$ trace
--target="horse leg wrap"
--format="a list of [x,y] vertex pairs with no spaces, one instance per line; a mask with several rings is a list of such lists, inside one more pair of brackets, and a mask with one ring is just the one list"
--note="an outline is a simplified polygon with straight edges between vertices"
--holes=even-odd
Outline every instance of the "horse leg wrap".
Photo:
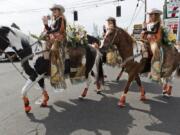
[[85,88],[82,93],[81,96],[82,97],[86,97],[88,90],[88,88]]
[[101,92],[101,85],[99,81],[96,83],[97,90],[97,94],[100,94]]
[[118,106],[122,108],[125,107],[126,97],[124,94],[120,97],[119,103],[118,101]]
[[170,96],[172,93],[172,86],[170,85],[168,85],[166,90],[168,95]]
[[47,91],[43,91],[42,96],[43,94],[43,100],[41,104],[41,107],[47,107],[47,103],[49,99],[49,95],[48,95]]
[[168,85],[166,83],[163,87],[163,95],[167,94]]
[[140,87],[140,90],[141,94],[140,99],[141,101],[145,101],[146,100],[145,91],[144,87]]
[[29,103],[30,105],[29,100],[27,97],[23,97],[24,107],[25,112],[28,113],[31,111],[31,105],[30,107]]

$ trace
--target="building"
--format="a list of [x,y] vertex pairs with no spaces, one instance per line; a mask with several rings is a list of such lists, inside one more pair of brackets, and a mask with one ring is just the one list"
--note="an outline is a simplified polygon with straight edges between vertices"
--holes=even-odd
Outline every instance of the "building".
[[180,7],[179,9],[180,5],[180,0],[165,0],[164,9],[164,21],[165,27],[169,28],[172,32],[173,31],[174,34],[177,34],[178,26],[179,19],[178,19],[180,12]]

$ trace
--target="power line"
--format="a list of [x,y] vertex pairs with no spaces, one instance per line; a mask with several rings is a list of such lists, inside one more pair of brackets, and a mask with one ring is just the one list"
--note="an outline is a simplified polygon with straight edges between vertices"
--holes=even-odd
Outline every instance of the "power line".
[[4,12],[0,12],[0,14],[9,14],[20,13],[33,12],[39,12],[43,10],[48,10],[44,8],[39,8],[37,9],[28,9],[16,11],[10,11]]
[[[102,0],[98,2],[93,3],[95,2],[88,3],[90,4],[76,6],[67,8],[66,9],[71,11],[78,8],[78,10],[90,8],[95,7],[99,7],[103,5],[107,5],[107,4],[119,2],[116,0],[112,0],[104,2],[102,2],[106,0]],[[41,12],[48,9],[49,8],[38,8],[36,9],[28,9],[16,11],[10,11],[4,12],[0,12],[0,14],[9,14],[20,13],[35,12]],[[93,0],[96,1],[98,0]]]
[[107,4],[119,2],[116,0],[110,0],[112,1],[101,2],[95,3],[84,5],[82,5],[74,7],[70,7],[69,9],[82,8],[84,8],[94,6],[106,5]]
[[92,0],[94,1],[90,0],[92,1],[85,1],[73,4],[71,5],[82,5],[95,3],[104,1],[104,2],[108,0]]
[[[138,0],[137,3],[136,7],[133,14],[132,18],[128,27],[127,26],[127,30],[132,24],[135,19],[136,19],[137,15],[137,8],[138,10],[140,0]],[[138,13],[139,13],[139,12],[138,11]]]

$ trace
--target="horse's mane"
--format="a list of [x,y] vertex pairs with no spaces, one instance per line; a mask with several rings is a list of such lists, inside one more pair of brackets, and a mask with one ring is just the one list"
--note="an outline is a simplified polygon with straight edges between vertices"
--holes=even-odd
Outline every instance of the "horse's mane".
[[100,44],[100,40],[95,37],[91,35],[87,34],[88,43],[91,44],[96,43]]
[[123,29],[124,28],[117,27],[117,28],[120,32],[124,34],[123,37],[128,39],[127,40],[127,41],[132,44],[133,44],[134,40],[133,39],[128,32]]
[[15,35],[17,34],[9,27],[5,26],[1,26],[0,29],[0,33],[7,34],[10,32],[11,32]]

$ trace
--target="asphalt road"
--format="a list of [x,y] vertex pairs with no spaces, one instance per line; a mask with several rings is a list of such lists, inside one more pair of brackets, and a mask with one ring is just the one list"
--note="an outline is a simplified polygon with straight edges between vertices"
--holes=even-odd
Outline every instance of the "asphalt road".
[[23,112],[23,104],[21,98],[21,89],[25,81],[10,64],[0,64],[0,135],[180,135],[180,80],[174,80],[173,89],[174,87],[173,95],[170,99],[161,97],[161,89],[158,84],[150,83],[144,80],[143,83],[147,92],[148,101],[144,102],[139,101],[139,94],[138,88],[134,82],[127,97],[127,104],[126,108],[121,109],[116,106],[120,95],[122,93],[123,87],[126,81],[126,74],[124,74],[122,79],[118,82],[114,81],[119,70],[108,67],[104,67],[108,76],[106,80],[105,90],[103,95],[98,95],[94,92],[95,88],[93,82],[86,101],[78,101],[78,96],[83,88],[82,84],[73,86],[68,83],[68,89],[60,93],[55,93],[49,85],[48,79],[47,82],[47,86],[50,97],[49,106],[48,108],[41,108],[34,103],[41,96],[41,91],[34,86],[29,93],[30,100],[31,100],[32,110],[31,114],[27,115]]

